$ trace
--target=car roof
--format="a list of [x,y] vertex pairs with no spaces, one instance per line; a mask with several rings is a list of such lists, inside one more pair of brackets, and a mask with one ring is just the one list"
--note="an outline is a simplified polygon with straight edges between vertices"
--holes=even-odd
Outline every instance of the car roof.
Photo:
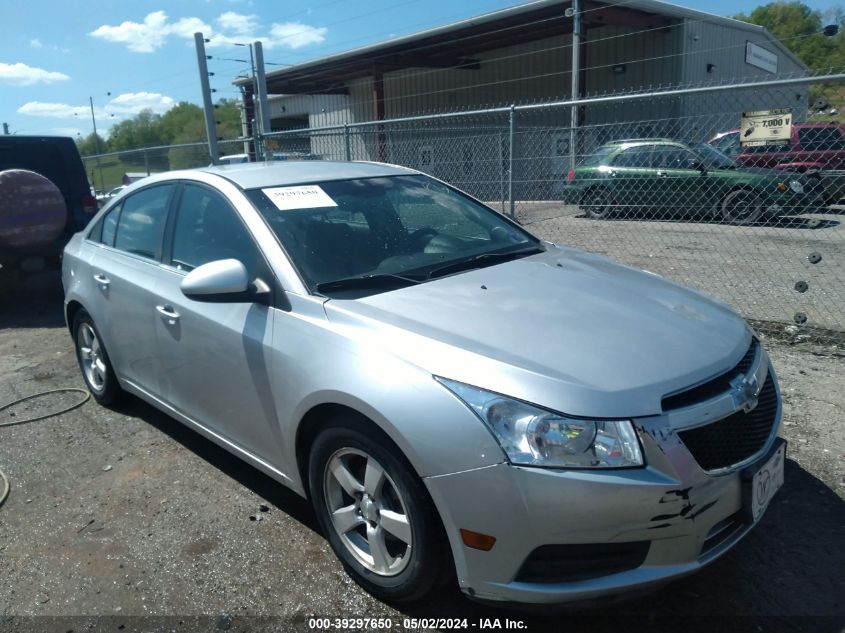
[[641,138],[623,139],[606,142],[600,147],[625,149],[636,146],[653,144],[658,145],[664,145],[668,144],[682,146],[686,147],[689,144],[684,141],[677,139],[655,137],[651,138]]
[[420,173],[413,170],[383,163],[305,160],[299,161],[249,163],[213,166],[199,170],[224,177],[244,189],[250,189],[273,186],[284,186],[338,180],[415,174]]

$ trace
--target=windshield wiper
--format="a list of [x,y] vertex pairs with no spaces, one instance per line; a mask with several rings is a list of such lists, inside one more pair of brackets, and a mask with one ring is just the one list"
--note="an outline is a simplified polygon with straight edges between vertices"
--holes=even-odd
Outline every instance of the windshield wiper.
[[459,261],[449,263],[433,269],[428,273],[427,278],[430,279],[451,273],[480,267],[488,263],[495,263],[534,253],[542,252],[544,249],[538,246],[531,246],[531,247],[503,252],[482,253]]
[[321,292],[344,290],[354,290],[379,289],[389,287],[401,287],[415,284],[422,283],[423,279],[408,277],[396,274],[372,274],[338,279],[330,281],[318,283],[315,288]]

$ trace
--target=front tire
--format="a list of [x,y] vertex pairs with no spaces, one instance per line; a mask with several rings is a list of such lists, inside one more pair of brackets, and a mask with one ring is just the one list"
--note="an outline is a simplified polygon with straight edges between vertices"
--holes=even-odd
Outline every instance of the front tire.
[[73,336],[77,359],[85,382],[88,389],[97,402],[103,405],[109,405],[115,402],[121,394],[121,390],[115,375],[108,355],[104,346],[100,335],[87,311],[81,309],[75,316],[73,326]]
[[723,220],[731,224],[738,225],[748,225],[757,222],[763,214],[764,210],[764,206],[759,194],[752,190],[748,189],[738,189],[728,193],[718,206]]
[[411,602],[424,597],[435,587],[445,568],[448,551],[436,511],[420,479],[390,441],[379,433],[364,432],[352,426],[355,421],[339,421],[318,435],[312,446],[309,463],[309,486],[311,499],[323,533],[350,576],[368,592],[381,599],[397,602]]

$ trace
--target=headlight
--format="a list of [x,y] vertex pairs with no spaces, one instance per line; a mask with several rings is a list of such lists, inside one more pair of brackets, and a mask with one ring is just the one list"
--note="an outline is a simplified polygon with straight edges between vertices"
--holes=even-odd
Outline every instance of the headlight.
[[512,463],[523,465],[577,468],[613,468],[642,466],[643,462],[640,446],[631,420],[589,420],[566,417],[507,397],[458,382],[438,377],[437,380],[461,399],[493,433]]
[[804,193],[804,188],[801,182],[794,180],[790,180],[789,183],[790,188],[796,193],[800,194]]

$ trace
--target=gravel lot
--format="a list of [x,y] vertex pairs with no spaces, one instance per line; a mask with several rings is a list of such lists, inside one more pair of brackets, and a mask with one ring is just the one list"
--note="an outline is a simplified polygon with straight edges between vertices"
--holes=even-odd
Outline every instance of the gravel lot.
[[[470,628],[480,629],[488,618],[510,618],[533,630],[627,630],[754,630],[845,631],[845,421],[844,355],[836,348],[767,340],[785,392],[785,435],[789,442],[786,483],[757,529],[738,547],[704,571],[644,597],[622,603],[554,614],[507,611],[466,601],[455,588],[443,590],[428,603],[398,610],[369,596],[348,579],[320,534],[307,502],[140,401],[131,397],[113,411],[89,402],[74,411],[37,423],[0,428],[0,466],[11,482],[11,494],[0,513],[0,631],[119,631],[309,630],[309,617],[392,618],[393,630],[405,630],[404,617],[467,617]],[[61,314],[61,289],[56,277],[44,276],[26,284],[0,286],[0,404],[52,388],[83,386]],[[537,222],[533,228],[546,237],[577,235],[572,227],[584,225],[583,234],[595,231],[599,224],[571,217]],[[28,417],[73,401],[67,394],[0,411],[0,422]],[[602,230],[606,251],[626,232],[622,223],[607,223],[613,230]]]

